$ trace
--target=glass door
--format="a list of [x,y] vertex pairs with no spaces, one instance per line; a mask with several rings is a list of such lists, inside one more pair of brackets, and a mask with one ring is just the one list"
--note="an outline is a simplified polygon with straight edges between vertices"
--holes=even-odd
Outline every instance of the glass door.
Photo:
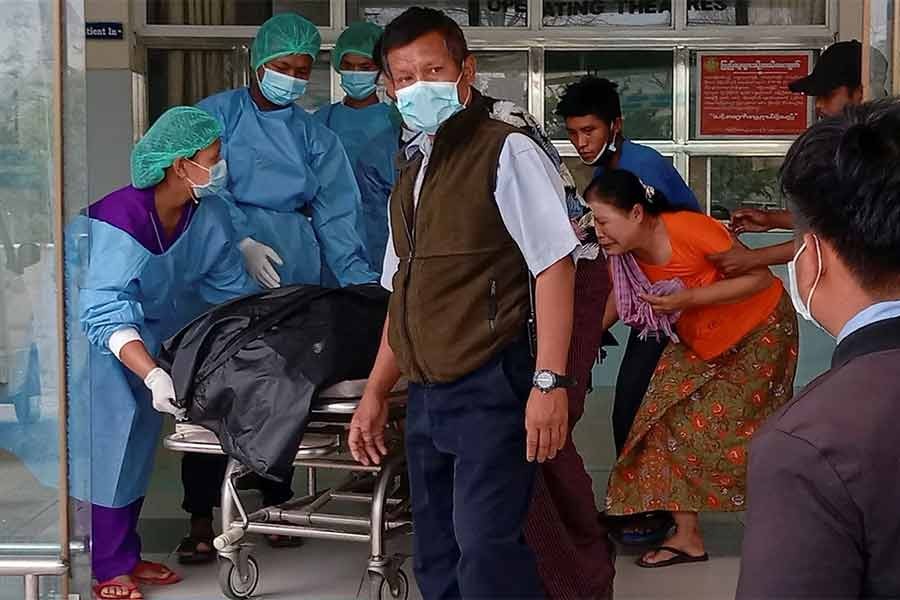
[[[88,521],[70,496],[69,436],[85,422],[75,418],[68,427],[72,399],[68,398],[65,292],[62,234],[68,217],[84,207],[86,192],[84,161],[85,86],[83,1],[59,0],[0,0],[0,178],[0,598],[65,598],[74,593],[89,599]],[[88,410],[90,398],[78,398],[79,411]],[[80,476],[89,478],[82,458]]]

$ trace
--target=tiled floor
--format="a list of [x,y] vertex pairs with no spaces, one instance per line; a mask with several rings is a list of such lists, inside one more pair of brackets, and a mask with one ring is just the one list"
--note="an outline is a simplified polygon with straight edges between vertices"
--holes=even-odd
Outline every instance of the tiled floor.
[[[616,598],[648,600],[664,599],[725,600],[733,597],[739,566],[739,552],[742,527],[736,515],[719,515],[704,517],[704,530],[712,559],[709,563],[651,571],[636,568],[632,553],[624,552],[617,559]],[[253,549],[261,567],[261,581],[257,596],[269,600],[326,600],[355,598],[362,582],[368,553],[365,545],[325,541],[309,541],[303,548],[274,550],[261,542]],[[217,600],[222,597],[217,580],[217,566],[181,567],[176,565],[169,554],[185,533],[186,519],[181,511],[180,456],[160,449],[150,493],[144,508],[141,529],[147,558],[168,561],[184,575],[184,582],[168,588],[145,589],[148,600]],[[0,541],[37,535],[48,540],[54,538],[55,492],[40,485],[13,455],[0,453]],[[576,440],[593,477],[598,501],[602,501],[607,476],[612,462],[612,447],[609,429],[609,392],[594,395],[576,433]],[[20,579],[0,578],[0,600],[18,599],[22,596]],[[305,482],[298,476],[294,486],[301,490]],[[416,600],[420,597],[415,589],[410,597]],[[408,563],[406,571],[411,575],[411,567]]]
[[[652,571],[638,568],[634,563],[636,555],[625,550],[617,559],[616,599],[651,600],[725,600],[733,598],[739,567],[739,554],[742,526],[736,515],[716,515],[704,517],[704,530],[712,559],[709,563]],[[355,598],[364,574],[368,552],[364,545],[324,541],[309,541],[303,548],[274,550],[261,541],[253,550],[261,565],[260,597],[270,600],[331,600]],[[183,517],[172,510],[180,501],[178,461],[170,453],[162,452],[156,469],[153,490],[144,511],[143,531],[146,544],[158,553],[157,560],[166,559],[164,552],[177,544],[185,527]],[[610,405],[608,392],[594,394],[589,400],[586,412],[576,432],[576,441],[592,475],[598,501],[602,500],[613,455],[609,423]],[[149,590],[149,600],[217,600],[222,597],[217,581],[217,566],[178,568],[186,579],[180,584],[167,589]],[[300,489],[304,482],[295,480],[295,487]],[[418,593],[414,589],[411,598],[419,599]],[[411,575],[411,563],[405,570]]]
[[[274,550],[261,543],[254,548],[254,557],[259,560],[261,571],[259,597],[268,600],[334,600],[355,598],[365,569],[367,554],[365,546],[325,541],[310,541],[303,548]],[[733,598],[739,567],[740,524],[736,518],[707,520],[704,526],[711,559],[709,563],[656,570],[645,570],[634,566],[634,553],[623,553],[618,560],[615,587],[617,599],[642,600],[725,600]],[[222,598],[217,581],[217,566],[180,567],[184,582],[167,589],[147,590],[149,600],[217,600]],[[419,600],[419,594],[414,589],[410,599]],[[406,570],[411,576],[411,565],[407,563]],[[165,555],[159,555],[157,560],[165,559]]]

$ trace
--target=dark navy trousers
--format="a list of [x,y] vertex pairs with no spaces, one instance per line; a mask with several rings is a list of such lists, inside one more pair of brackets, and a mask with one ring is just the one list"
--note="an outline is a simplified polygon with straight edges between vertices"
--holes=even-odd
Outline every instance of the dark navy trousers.
[[415,535],[415,574],[424,599],[430,600],[452,599],[536,598],[545,597],[532,552],[525,542],[523,530],[531,499],[536,467],[526,460],[525,408],[530,392],[534,366],[527,343],[515,343],[481,369],[451,384],[410,386],[407,413],[407,451]]
[[621,454],[658,363],[669,341],[665,336],[659,341],[652,334],[645,340],[640,340],[637,328],[630,328],[629,338],[616,382],[614,405],[612,419],[614,437],[617,455]]

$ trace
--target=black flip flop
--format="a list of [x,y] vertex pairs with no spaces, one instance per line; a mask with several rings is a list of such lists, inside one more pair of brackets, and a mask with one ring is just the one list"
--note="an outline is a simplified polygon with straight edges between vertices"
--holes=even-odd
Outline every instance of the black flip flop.
[[[213,546],[213,539],[201,539],[188,536],[183,539],[175,551],[180,565],[193,565],[206,564],[216,561],[217,553]],[[199,550],[198,545],[202,543],[208,546],[210,550]]]
[[[636,561],[637,566],[648,569],[657,568],[662,568],[681,564],[685,564],[706,562],[710,559],[708,553],[698,556],[693,556],[681,550],[667,546],[661,546],[650,551]],[[660,551],[666,551],[674,555],[672,558],[658,562],[652,563],[644,561],[644,556],[650,552],[658,552]]]

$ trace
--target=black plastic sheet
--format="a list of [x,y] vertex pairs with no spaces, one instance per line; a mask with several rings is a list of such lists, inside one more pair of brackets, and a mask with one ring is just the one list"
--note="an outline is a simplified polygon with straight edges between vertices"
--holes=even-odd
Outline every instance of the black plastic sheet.
[[367,378],[376,356],[387,311],[388,293],[377,285],[330,289],[313,286],[294,286],[263,292],[219,306],[201,316],[164,344],[158,362],[172,375],[179,405],[187,409],[189,420],[216,432],[225,452],[264,477],[281,481],[289,472],[306,427],[312,403],[318,392],[341,381]]

